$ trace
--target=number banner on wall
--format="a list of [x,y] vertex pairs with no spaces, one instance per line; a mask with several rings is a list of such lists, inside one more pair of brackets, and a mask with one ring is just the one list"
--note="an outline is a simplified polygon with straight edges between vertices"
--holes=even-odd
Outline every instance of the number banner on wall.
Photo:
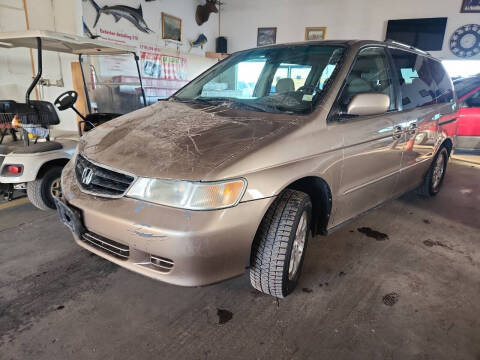
[[141,51],[140,54],[140,58],[142,62],[142,76],[146,78],[155,78],[169,80],[186,80],[187,76],[187,62],[185,58],[149,52]]

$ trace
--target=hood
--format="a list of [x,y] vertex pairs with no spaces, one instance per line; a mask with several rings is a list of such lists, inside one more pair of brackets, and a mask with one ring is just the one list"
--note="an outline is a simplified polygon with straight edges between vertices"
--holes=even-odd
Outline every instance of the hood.
[[231,109],[219,106],[203,106],[170,101],[161,101],[156,104],[120,117],[100,126],[85,135],[79,147],[80,152],[93,161],[143,177],[171,179],[196,180],[203,180],[217,167],[224,167],[237,158],[282,136],[296,129],[305,120],[290,115],[274,114]]

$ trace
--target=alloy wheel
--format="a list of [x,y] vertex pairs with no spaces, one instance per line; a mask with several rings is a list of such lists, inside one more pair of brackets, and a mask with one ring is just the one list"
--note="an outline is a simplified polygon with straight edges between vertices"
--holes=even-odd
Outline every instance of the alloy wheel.
[[444,174],[445,166],[445,161],[444,154],[440,153],[436,160],[435,165],[433,170],[432,181],[432,187],[434,190],[437,189],[441,182]]
[[291,251],[288,276],[290,280],[294,279],[299,268],[303,253],[307,236],[307,213],[305,210],[302,215],[298,224],[294,240]]
[[51,195],[55,197],[60,198],[62,197],[61,183],[61,179],[59,178],[58,178],[53,181],[50,189]]

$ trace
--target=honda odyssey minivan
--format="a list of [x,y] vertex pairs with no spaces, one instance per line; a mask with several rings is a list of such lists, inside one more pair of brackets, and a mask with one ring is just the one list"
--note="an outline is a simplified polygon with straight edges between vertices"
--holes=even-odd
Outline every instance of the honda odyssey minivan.
[[73,231],[75,241],[82,247],[119,265],[146,276],[173,284],[188,286],[207,285],[243,274],[248,267],[252,285],[258,290],[276,297],[285,297],[294,290],[300,275],[309,237],[319,234],[326,235],[368,210],[413,189],[427,196],[434,196],[440,190],[454,139],[443,130],[445,125],[455,123],[457,103],[450,79],[439,61],[419,50],[393,42],[359,41],[324,41],[269,46],[238,52],[207,70],[167,100],[118,118],[86,134],[62,174],[63,200],[56,199],[61,220]]

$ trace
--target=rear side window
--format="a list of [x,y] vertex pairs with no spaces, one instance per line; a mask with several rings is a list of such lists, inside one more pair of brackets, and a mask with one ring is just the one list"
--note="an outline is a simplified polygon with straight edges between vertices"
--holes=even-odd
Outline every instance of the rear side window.
[[355,95],[362,93],[382,93],[387,94],[390,98],[390,109],[395,109],[395,99],[394,90],[391,73],[389,67],[389,63],[384,48],[378,47],[374,47],[364,49],[360,51],[354,64],[346,80],[344,89],[340,97],[340,104],[341,110],[345,111],[348,105]]
[[475,76],[475,77],[468,78],[455,81],[454,84],[455,90],[458,98],[460,99],[467,95],[471,92],[478,88],[480,88],[480,77]]
[[432,76],[434,81],[436,85],[436,103],[449,103],[454,101],[454,98],[452,86],[450,79],[443,66],[440,62],[430,59],[429,59]]
[[471,108],[480,108],[480,90],[479,90],[472,95],[466,98],[464,102],[464,106]]
[[433,76],[430,70],[430,59],[417,54],[395,49],[391,49],[391,53],[398,72],[402,97],[402,101],[403,109],[406,110],[433,104],[436,103],[436,97],[437,87],[434,81]]

